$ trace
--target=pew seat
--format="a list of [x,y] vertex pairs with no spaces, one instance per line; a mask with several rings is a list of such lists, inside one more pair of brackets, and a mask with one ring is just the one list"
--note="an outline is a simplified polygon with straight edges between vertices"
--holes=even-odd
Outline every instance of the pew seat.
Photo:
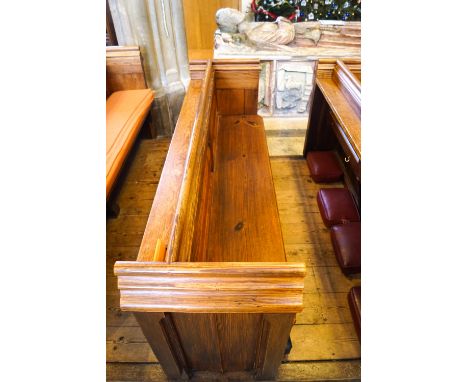
[[324,224],[328,227],[335,225],[343,224],[349,222],[356,222],[360,221],[360,217],[352,196],[348,189],[344,188],[329,188],[325,189],[320,189],[317,196],[317,201],[320,213]]
[[343,273],[347,275],[351,274],[360,273],[361,269],[361,223],[357,222],[353,222],[346,224],[332,226],[330,232],[332,242],[336,258]]
[[132,146],[135,141],[149,111],[152,103],[153,97],[151,89],[141,89],[139,90],[125,90],[112,93],[106,102],[106,197],[107,200],[120,170]]
[[348,294],[348,301],[353,320],[356,332],[356,333],[361,341],[361,286],[357,287],[352,287]]
[[337,159],[336,154],[332,151],[309,151],[306,156],[306,160],[312,179],[317,183],[337,182],[343,179],[343,172]]

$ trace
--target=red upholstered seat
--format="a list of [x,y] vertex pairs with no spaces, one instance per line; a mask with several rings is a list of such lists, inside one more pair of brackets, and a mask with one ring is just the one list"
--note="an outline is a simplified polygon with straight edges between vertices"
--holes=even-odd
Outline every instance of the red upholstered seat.
[[152,89],[142,89],[140,90],[127,90],[114,92],[106,101],[106,198],[108,198],[113,185],[127,155],[130,150],[149,111],[153,100]]
[[343,172],[338,161],[337,157],[333,151],[311,151],[307,153],[306,158],[307,164],[309,168],[310,174],[313,180],[318,183],[335,182],[340,181],[343,177]]
[[327,189],[320,189],[317,196],[317,201],[320,213],[324,224],[328,227],[349,222],[356,222],[360,221],[359,213],[357,209],[351,194],[347,188],[329,188]]
[[331,238],[336,258],[343,272],[347,275],[361,272],[361,222],[352,222],[341,225],[336,225],[331,227]]
[[356,332],[358,336],[359,340],[361,340],[361,286],[357,287],[354,287],[349,291],[348,296],[348,301],[355,328]]

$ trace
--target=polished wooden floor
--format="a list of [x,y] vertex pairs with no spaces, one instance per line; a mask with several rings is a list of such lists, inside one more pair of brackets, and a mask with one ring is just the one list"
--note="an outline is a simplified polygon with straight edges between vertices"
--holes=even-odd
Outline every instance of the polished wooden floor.
[[[296,156],[284,156],[285,150],[277,150],[279,156],[270,150],[273,142],[269,141],[271,163],[282,228],[288,260],[305,262],[307,266],[304,301],[305,309],[298,317],[291,334],[293,345],[291,352],[279,369],[278,381],[309,381],[328,380],[341,381],[360,380],[360,345],[354,330],[346,296],[351,286],[360,284],[360,280],[345,277],[341,272],[334,256],[328,232],[321,220],[316,201],[316,194],[319,188],[309,177],[305,160]],[[164,374],[132,315],[120,311],[116,279],[113,275],[113,263],[118,260],[135,260],[169,145],[169,139],[139,140],[122,179],[121,186],[115,194],[121,209],[118,219],[107,219],[107,381],[166,381]],[[194,380],[214,380],[205,375],[199,375]],[[224,380],[233,382],[236,378],[227,376]]]

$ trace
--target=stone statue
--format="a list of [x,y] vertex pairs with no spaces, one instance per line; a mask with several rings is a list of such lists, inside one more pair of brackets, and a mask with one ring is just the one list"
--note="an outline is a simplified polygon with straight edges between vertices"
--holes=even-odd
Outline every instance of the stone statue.
[[245,21],[245,14],[235,9],[227,8],[220,8],[216,14],[216,21],[221,33],[223,39],[226,43],[235,44],[245,44],[250,45],[256,48],[261,48],[280,50],[290,50],[286,45],[293,41],[295,36],[295,28],[291,21],[281,16],[277,18],[275,22],[253,22]]
[[238,33],[238,25],[243,22],[245,18],[245,14],[235,9],[231,8],[222,8],[217,11],[216,16],[216,22],[221,32],[226,33]]

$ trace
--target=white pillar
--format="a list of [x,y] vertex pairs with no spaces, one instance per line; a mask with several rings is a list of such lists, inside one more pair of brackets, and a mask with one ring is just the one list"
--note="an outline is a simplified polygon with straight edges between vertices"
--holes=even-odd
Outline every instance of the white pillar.
[[159,135],[170,135],[174,128],[189,81],[189,69],[182,0],[109,0],[109,4],[119,45],[138,45],[142,54],[144,71],[148,86],[153,89],[155,98],[153,113]]

